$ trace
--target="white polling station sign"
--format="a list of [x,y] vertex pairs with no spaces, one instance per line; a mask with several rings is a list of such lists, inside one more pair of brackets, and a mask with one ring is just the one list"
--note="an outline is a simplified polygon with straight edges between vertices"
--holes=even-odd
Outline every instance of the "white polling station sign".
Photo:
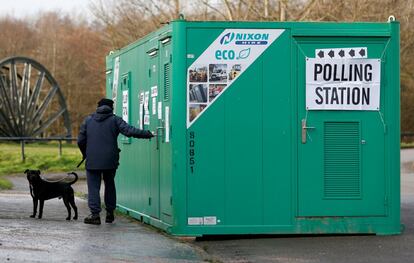
[[380,59],[329,59],[307,58],[306,65],[306,108],[309,110],[368,110],[372,111],[379,110],[380,96],[381,63]]

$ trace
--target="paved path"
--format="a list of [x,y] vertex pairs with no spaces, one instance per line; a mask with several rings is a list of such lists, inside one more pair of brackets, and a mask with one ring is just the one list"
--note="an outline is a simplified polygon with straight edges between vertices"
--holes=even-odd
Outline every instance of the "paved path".
[[[76,197],[76,202],[79,209],[80,221],[65,221],[67,212],[62,200],[54,199],[45,202],[43,220],[28,218],[32,210],[32,201],[28,189],[27,182],[24,177],[13,177],[16,188],[12,191],[6,191],[0,192],[0,262],[203,262],[205,255],[201,250],[188,243],[167,236],[150,227],[123,217],[117,217],[115,224],[103,224],[99,226],[85,225],[82,219],[88,214],[87,203],[82,199]],[[84,182],[80,181],[76,185],[78,189],[84,189]]]
[[401,150],[401,186],[402,197],[401,205],[402,223],[406,226],[403,235],[391,236],[275,236],[260,237],[256,236],[250,237],[228,237],[221,240],[208,240],[195,242],[195,244],[201,247],[214,258],[219,259],[223,262],[247,263],[248,262],[278,262],[301,263],[355,263],[364,262],[387,263],[410,263],[414,262],[414,149]]

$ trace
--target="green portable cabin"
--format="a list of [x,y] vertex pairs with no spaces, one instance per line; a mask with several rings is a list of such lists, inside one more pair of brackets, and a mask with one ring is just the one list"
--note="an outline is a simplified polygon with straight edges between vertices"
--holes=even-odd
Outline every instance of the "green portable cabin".
[[196,236],[215,234],[271,234],[355,233],[400,234],[400,188],[399,135],[400,129],[399,24],[396,20],[384,23],[220,22],[192,22],[177,19],[140,40],[110,54],[106,57],[106,75],[107,97],[115,99],[115,112],[132,125],[153,131],[157,135],[149,141],[119,137],[121,154],[120,163],[116,178],[118,210],[175,235]]

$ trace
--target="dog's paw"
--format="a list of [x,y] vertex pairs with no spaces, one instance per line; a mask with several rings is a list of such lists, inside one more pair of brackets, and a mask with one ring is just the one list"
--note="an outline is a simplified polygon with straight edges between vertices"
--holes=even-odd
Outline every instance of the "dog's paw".
[[38,216],[38,219],[42,219],[42,216]]
[[77,220],[78,218],[78,216],[74,216],[73,219],[73,220]]
[[69,221],[70,219],[70,217],[68,217],[65,219]]
[[35,218],[35,215],[30,215],[30,218]]

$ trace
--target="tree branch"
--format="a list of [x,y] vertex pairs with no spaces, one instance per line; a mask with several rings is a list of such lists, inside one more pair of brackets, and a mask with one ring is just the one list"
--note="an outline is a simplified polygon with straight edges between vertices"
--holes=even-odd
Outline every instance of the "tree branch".
[[202,0],[202,3],[211,9],[219,14],[226,20],[228,20],[228,19],[225,14],[220,11],[220,10],[209,4],[207,0]]
[[232,7],[231,7],[229,2],[227,1],[229,0],[223,0],[225,4],[227,11],[228,17],[230,21],[233,21],[233,18]]

